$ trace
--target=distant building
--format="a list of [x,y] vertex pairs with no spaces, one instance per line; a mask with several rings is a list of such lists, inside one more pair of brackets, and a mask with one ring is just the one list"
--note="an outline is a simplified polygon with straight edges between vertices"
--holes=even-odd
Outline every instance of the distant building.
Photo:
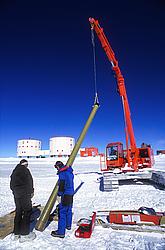
[[59,156],[57,157],[64,156],[70,156],[71,153],[74,147],[75,143],[75,139],[72,137],[54,137],[50,138],[49,144],[50,150],[50,157]]
[[38,154],[39,156],[37,157],[41,158],[44,158],[49,157],[50,153],[50,150],[39,150]]
[[165,150],[157,150],[157,155],[164,154],[165,154]]
[[94,147],[91,147],[87,148],[81,148],[80,151],[80,156],[82,157],[95,156],[99,155],[98,150],[98,148]]
[[17,141],[17,157],[24,158],[37,158],[54,157],[59,156],[57,157],[64,156],[70,156],[71,153],[75,145],[75,139],[72,137],[51,137],[49,141],[49,149],[47,150],[42,150],[41,147],[41,142],[40,140],[30,139],[22,139]]
[[17,157],[23,158],[24,157],[30,158],[31,157],[39,157],[39,150],[41,150],[41,142],[40,140],[30,139],[22,139],[17,141]]

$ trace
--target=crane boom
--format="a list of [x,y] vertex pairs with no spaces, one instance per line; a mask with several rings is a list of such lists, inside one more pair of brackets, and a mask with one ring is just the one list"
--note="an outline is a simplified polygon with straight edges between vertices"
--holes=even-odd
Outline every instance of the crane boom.
[[112,69],[114,72],[116,76],[118,88],[119,93],[122,99],[122,101],[124,112],[126,127],[126,137],[128,137],[130,144],[131,152],[134,153],[136,152],[136,143],[133,128],[131,119],[131,115],[128,100],[125,86],[124,79],[124,78],[118,65],[118,62],[115,56],[115,54],[110,45],[104,33],[103,28],[100,27],[98,20],[96,20],[93,18],[89,18],[89,21],[91,25],[91,29],[95,30],[96,33],[107,56],[112,65]]

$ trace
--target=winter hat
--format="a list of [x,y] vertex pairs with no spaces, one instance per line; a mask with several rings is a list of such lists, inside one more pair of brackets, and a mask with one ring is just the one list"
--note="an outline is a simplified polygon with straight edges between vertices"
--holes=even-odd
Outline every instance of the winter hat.
[[63,162],[59,161],[57,161],[54,166],[56,167],[54,168],[60,168],[64,167],[64,166]]
[[20,165],[28,165],[28,161],[24,159],[23,159],[20,161]]

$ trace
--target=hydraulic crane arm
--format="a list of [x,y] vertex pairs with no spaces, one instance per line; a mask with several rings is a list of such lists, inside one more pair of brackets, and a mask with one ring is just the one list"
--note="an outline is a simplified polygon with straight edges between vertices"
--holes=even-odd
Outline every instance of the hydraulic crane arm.
[[136,143],[133,128],[131,118],[130,110],[127,95],[124,80],[123,76],[118,65],[118,61],[116,60],[115,55],[104,33],[103,28],[100,27],[98,20],[96,20],[93,18],[89,18],[89,21],[91,25],[91,29],[95,31],[107,56],[112,66],[112,70],[114,71],[117,81],[118,89],[120,96],[121,96],[123,105],[124,113],[126,128],[126,142],[128,137],[130,141],[131,152],[134,153],[135,153],[136,149]]

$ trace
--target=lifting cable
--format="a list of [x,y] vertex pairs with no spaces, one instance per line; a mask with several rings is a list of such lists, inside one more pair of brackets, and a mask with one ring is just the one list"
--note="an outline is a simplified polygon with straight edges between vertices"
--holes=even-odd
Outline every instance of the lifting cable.
[[94,79],[94,83],[95,99],[94,104],[97,104],[95,103],[99,104],[98,97],[97,85],[97,81],[96,66],[96,55],[95,46],[94,33],[93,26],[91,29],[91,37],[93,52],[93,63]]

